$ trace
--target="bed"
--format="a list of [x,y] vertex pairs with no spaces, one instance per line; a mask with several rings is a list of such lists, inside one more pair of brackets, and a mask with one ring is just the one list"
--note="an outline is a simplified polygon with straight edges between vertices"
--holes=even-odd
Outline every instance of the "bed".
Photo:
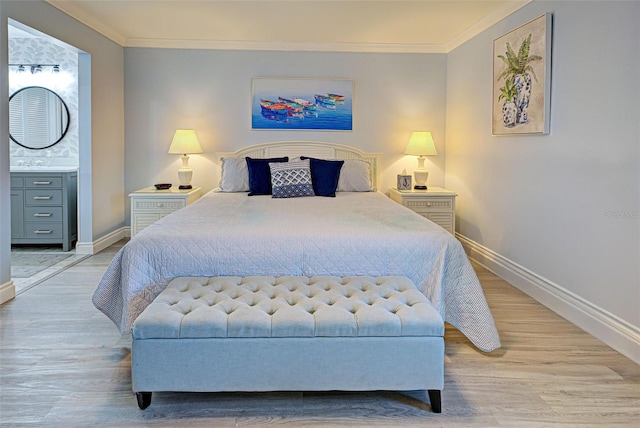
[[[339,183],[335,197],[304,197],[276,198],[269,195],[248,196],[246,191],[211,191],[190,205],[156,222],[131,239],[114,257],[93,295],[93,304],[112,320],[123,334],[130,332],[133,322],[174,277],[196,277],[264,275],[269,276],[405,276],[412,280],[445,320],[461,331],[480,351],[489,352],[500,347],[500,340],[478,279],[460,243],[444,229],[376,191],[380,155],[333,143],[281,142],[247,147],[236,152],[221,154],[222,159],[290,157],[311,157],[315,159],[345,159],[358,166],[367,163],[369,191],[341,191],[357,184],[357,175],[351,183]],[[344,165],[339,180],[347,176]]]

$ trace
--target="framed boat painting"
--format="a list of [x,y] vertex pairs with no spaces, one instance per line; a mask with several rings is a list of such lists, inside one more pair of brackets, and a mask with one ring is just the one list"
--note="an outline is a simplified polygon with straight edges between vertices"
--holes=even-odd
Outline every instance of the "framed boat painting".
[[304,130],[327,131],[353,131],[353,81],[349,80],[325,79],[301,79],[255,78],[252,81],[252,103],[251,110],[252,130]]
[[550,106],[551,62],[551,36],[552,18],[550,13],[546,13],[494,40],[493,47],[493,70],[492,135],[549,134]]

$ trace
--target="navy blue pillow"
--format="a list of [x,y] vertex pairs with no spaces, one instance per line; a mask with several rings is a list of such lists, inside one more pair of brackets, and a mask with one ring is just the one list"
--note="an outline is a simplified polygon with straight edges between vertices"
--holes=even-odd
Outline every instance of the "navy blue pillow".
[[272,195],[271,174],[269,166],[269,162],[288,162],[289,158],[287,157],[262,159],[246,157],[249,179],[249,196],[258,195]]
[[318,159],[301,156],[301,160],[309,159],[314,193],[318,196],[335,197],[341,169],[344,163],[344,161]]

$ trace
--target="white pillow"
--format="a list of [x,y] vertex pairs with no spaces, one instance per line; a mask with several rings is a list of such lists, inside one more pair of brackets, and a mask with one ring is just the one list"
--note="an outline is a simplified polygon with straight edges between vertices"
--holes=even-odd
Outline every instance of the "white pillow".
[[249,179],[247,163],[244,157],[239,158],[221,158],[222,165],[221,170],[221,179],[219,183],[220,192],[249,192]]
[[337,191],[364,192],[372,191],[371,176],[371,168],[369,163],[365,161],[354,159],[345,160],[340,172],[337,189]]

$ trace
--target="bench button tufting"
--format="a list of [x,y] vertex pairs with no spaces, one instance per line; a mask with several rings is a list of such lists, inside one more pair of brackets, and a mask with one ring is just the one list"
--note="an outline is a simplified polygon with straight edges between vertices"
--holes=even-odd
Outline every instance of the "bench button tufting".
[[[207,317],[224,326],[226,317],[230,317],[231,322],[242,322],[245,318],[266,320],[267,326],[273,323],[270,328],[287,329],[288,325],[280,326],[289,316],[309,324],[312,335],[323,329],[328,330],[322,323],[336,323],[335,318],[344,317],[344,321],[359,328],[365,328],[373,320],[389,318],[388,323],[404,322],[405,318],[413,322],[413,318],[418,314],[424,301],[422,294],[417,288],[403,283],[395,284],[393,280],[377,280],[373,278],[363,279],[355,277],[349,279],[339,278],[309,281],[310,285],[306,286],[302,284],[303,279],[281,280],[276,285],[269,285],[264,281],[245,281],[244,286],[234,286],[230,280],[193,285],[180,294],[174,289],[161,304],[177,318],[179,312],[184,318],[184,323],[197,326],[202,325],[202,329],[207,330]],[[275,313],[281,309],[281,313],[275,318]],[[194,317],[188,316],[194,311]],[[303,316],[306,311],[310,316]],[[216,293],[215,288],[222,289]],[[233,315],[237,310],[238,316]]]

